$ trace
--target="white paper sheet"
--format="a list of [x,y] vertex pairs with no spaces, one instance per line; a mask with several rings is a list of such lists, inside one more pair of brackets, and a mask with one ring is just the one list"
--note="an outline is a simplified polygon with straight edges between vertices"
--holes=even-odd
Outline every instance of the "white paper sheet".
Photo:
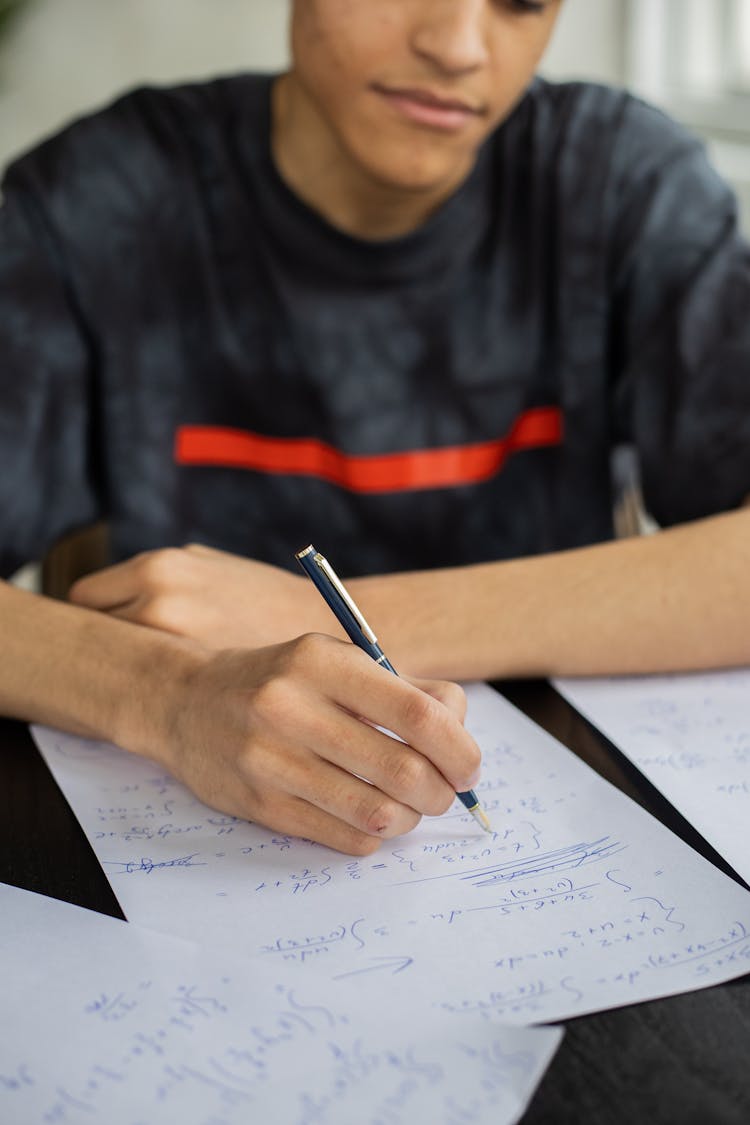
[[620,749],[716,849],[746,882],[750,883],[750,669],[699,674],[555,681],[555,686],[569,701]]
[[355,859],[212,812],[157,767],[112,748],[41,729],[35,734],[49,764],[85,828],[128,918],[144,925],[194,938],[217,948],[262,955],[270,967],[281,960],[305,964],[311,972],[343,980],[369,975],[428,990],[439,980],[444,1007],[454,1011],[492,1011],[505,1021],[519,1024],[549,1021],[700,987],[740,975],[750,968],[750,896],[485,685],[470,688],[468,725],[484,750],[483,778],[477,788],[496,830],[492,839],[480,831],[459,804],[367,859]]
[[519,1119],[562,1034],[555,1029],[508,1029],[479,1018],[459,1020],[426,1007],[378,997],[374,988],[362,992],[368,1003],[354,1003],[356,990],[327,982],[325,987],[294,967],[216,957],[194,945],[0,884],[0,1120],[9,1125],[91,1125],[247,1125],[266,1121],[279,1125],[454,1125],[511,1125]]

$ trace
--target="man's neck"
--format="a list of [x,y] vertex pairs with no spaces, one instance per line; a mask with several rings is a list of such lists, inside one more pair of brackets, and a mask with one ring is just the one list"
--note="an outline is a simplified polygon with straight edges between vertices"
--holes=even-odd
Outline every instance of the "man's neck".
[[453,182],[433,189],[411,191],[376,181],[350,159],[323,117],[299,88],[293,75],[285,75],[274,83],[272,102],[272,151],[275,164],[282,178],[300,199],[338,229],[354,237],[374,241],[384,241],[405,236],[420,227],[439,206],[457,190],[469,169]]

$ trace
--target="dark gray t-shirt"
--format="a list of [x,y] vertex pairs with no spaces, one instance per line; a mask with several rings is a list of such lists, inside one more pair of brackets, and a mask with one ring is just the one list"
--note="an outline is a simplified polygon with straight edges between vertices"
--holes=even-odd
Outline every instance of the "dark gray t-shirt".
[[116,557],[161,545],[201,541],[290,567],[294,551],[312,539],[345,574],[465,563],[573,547],[608,538],[612,531],[611,450],[622,442],[638,451],[647,506],[664,525],[736,506],[750,491],[750,252],[738,236],[733,197],[708,165],[699,144],[661,114],[621,91],[585,84],[552,85],[537,79],[509,119],[487,142],[468,181],[417,233],[387,243],[365,243],[335,230],[294,196],[277,175],[270,156],[270,77],[242,76],[171,90],[139,90],[64,132],[10,167],[0,221],[0,571],[7,575],[70,529],[105,517],[111,524]]

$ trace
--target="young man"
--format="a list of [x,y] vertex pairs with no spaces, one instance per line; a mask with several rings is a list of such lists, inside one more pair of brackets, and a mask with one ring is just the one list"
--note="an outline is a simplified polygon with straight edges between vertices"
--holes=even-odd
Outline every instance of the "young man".
[[[293,552],[313,539],[346,577],[398,668],[411,675],[461,677],[650,670],[741,663],[750,659],[750,524],[741,507],[750,490],[750,259],[736,231],[733,201],[694,143],[663,117],[620,92],[532,81],[560,7],[559,0],[296,0],[292,14],[293,67],[278,80],[248,77],[167,92],[141,91],[69,131],[12,168],[6,180],[0,272],[4,475],[0,545],[6,574],[73,526],[106,517],[119,564],[75,586],[68,606],[3,588],[0,602],[5,647],[0,700],[4,712],[109,738],[163,762],[210,804],[363,855],[477,782],[478,751],[462,727],[459,689],[391,677],[334,634],[332,617],[308,581],[294,572]],[[616,442],[632,442],[640,454],[647,504],[662,524],[683,524],[645,540],[611,543],[610,453]],[[234,553],[175,547],[197,541]],[[373,723],[397,732],[407,746],[388,740]]]

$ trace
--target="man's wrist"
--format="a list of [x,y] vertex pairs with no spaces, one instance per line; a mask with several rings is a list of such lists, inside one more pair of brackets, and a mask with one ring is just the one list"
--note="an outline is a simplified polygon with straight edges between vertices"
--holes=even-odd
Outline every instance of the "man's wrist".
[[0,712],[10,717],[64,729],[86,737],[116,742],[128,750],[165,760],[170,746],[170,728],[186,696],[188,680],[211,655],[195,642],[7,586],[0,582],[0,616],[4,629],[5,658],[0,674]]
[[185,710],[196,675],[211,658],[211,651],[191,640],[157,632],[140,626],[129,626],[142,635],[136,637],[125,665],[120,670],[125,687],[117,695],[110,718],[111,729],[106,736],[118,745],[139,755],[155,759],[169,768],[173,765],[180,716]]

